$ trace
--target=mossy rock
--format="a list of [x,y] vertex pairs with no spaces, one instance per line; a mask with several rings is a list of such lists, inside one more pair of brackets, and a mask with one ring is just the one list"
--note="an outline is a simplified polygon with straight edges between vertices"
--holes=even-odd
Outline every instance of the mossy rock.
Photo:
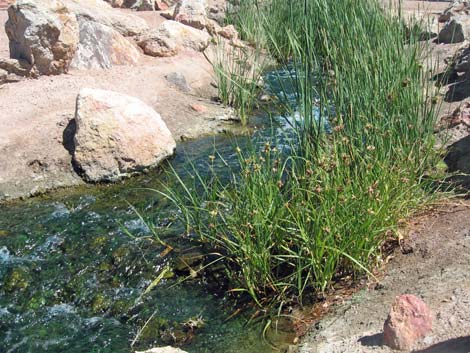
[[108,310],[112,305],[112,300],[106,296],[102,294],[97,294],[93,299],[93,300],[91,304],[91,308],[94,314],[96,314],[104,312]]
[[4,283],[4,287],[7,292],[22,291],[26,290],[30,285],[31,279],[31,275],[29,269],[25,267],[17,267],[10,270],[6,277]]
[[140,341],[148,342],[152,342],[157,341],[160,337],[162,332],[169,329],[171,325],[168,320],[160,317],[153,317],[145,326],[142,330],[139,337]]
[[97,238],[96,236],[90,244],[90,249],[95,250],[102,250],[108,241],[108,237],[106,236],[98,236]]

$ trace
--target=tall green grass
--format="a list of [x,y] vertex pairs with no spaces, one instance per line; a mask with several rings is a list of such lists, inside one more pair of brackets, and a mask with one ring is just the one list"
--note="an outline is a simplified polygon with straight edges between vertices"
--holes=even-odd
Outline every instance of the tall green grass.
[[261,91],[261,86],[260,82],[265,64],[259,49],[255,49],[248,47],[239,48],[230,46],[224,39],[219,38],[219,42],[213,52],[209,54],[205,54],[213,68],[218,91],[218,96],[222,103],[235,109],[242,125],[247,125],[249,116],[256,102]]
[[[247,292],[259,306],[302,301],[306,295],[325,292],[340,277],[365,273],[379,261],[384,240],[396,232],[399,221],[424,205],[431,196],[428,179],[440,157],[434,149],[433,131],[435,114],[420,61],[419,33],[410,31],[401,20],[385,13],[374,0],[268,0],[264,1],[242,0],[235,23],[247,39],[265,38],[264,45],[282,66],[293,65],[297,74],[291,78],[291,84],[295,89],[297,110],[301,118],[295,126],[291,149],[278,148],[275,137],[260,150],[243,151],[237,149],[239,168],[227,170],[230,175],[229,182],[214,171],[209,178],[202,178],[196,169],[192,185],[181,181],[181,189],[167,188],[166,195],[179,207],[182,221],[190,231],[196,233],[201,241],[223,254],[233,290]],[[331,134],[325,131],[325,122],[331,125]],[[284,104],[286,114],[293,109],[289,104]]]

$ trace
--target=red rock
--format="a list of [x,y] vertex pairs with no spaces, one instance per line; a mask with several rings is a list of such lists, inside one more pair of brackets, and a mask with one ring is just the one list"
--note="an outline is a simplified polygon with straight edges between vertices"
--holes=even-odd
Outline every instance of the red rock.
[[169,6],[164,2],[161,0],[156,0],[155,3],[156,10],[164,11],[168,10]]
[[417,341],[427,335],[432,329],[432,315],[430,310],[424,302],[416,296],[406,294],[396,297],[391,309],[390,313],[384,325],[384,344],[394,349],[401,350],[410,350]]
[[207,111],[207,107],[203,105],[199,104],[192,104],[191,107],[194,111],[201,113],[203,113]]

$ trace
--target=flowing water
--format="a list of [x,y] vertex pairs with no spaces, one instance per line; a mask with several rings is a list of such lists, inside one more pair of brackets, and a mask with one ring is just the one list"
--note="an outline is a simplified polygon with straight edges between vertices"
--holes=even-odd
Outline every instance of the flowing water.
[[[187,274],[178,272],[178,263],[192,261],[191,267],[197,268],[199,251],[183,233],[183,229],[173,223],[175,211],[170,202],[148,188],[160,188],[160,181],[168,178],[158,170],[114,185],[86,186],[58,191],[46,196],[0,205],[0,353],[40,353],[44,352],[91,353],[126,353],[163,345],[178,345],[190,352],[271,352],[293,337],[289,329],[268,332],[267,337],[262,338],[263,322],[248,323],[244,314],[229,318],[236,309],[234,302],[214,289],[219,285],[214,277],[196,277],[180,282]],[[208,156],[214,154],[214,148],[230,163],[235,162],[237,157],[234,140],[228,137],[211,137],[181,144],[170,163],[183,178],[187,178],[190,162],[200,171],[207,170]],[[168,264],[172,268],[154,289],[144,294],[145,290]],[[168,254],[164,253],[165,247],[155,240],[147,224],[151,224],[156,234],[175,249]],[[290,76],[292,72],[285,70],[267,76],[267,81],[272,83],[281,75]],[[255,134],[258,142],[271,134],[272,129],[265,129]],[[237,144],[247,143],[251,138],[237,138]],[[272,85],[271,89],[279,91],[280,87]],[[139,217],[136,210],[143,215],[144,221]],[[268,122],[267,117],[258,120]]]

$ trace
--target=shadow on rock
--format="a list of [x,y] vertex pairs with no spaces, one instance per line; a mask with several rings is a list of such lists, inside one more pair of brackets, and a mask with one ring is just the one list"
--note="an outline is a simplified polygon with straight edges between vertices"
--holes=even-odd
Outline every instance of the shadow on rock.
[[462,337],[442,342],[425,349],[417,351],[413,351],[413,353],[470,353],[470,336],[466,337]]
[[444,160],[448,167],[448,171],[451,173],[463,173],[461,174],[457,174],[448,178],[448,181],[452,183],[457,186],[461,187],[467,190],[470,189],[470,135],[459,140],[453,144],[448,148],[448,152]]
[[378,333],[373,335],[363,337],[358,340],[363,346],[372,347],[382,346],[383,344],[383,335],[382,333]]
[[67,150],[71,157],[71,161],[72,167],[75,172],[76,173],[81,176],[83,173],[82,169],[78,166],[73,157],[75,152],[75,147],[74,137],[76,133],[77,128],[75,119],[71,119],[68,123],[64,130],[62,134],[62,143],[65,149]]
[[62,135],[63,138],[62,143],[64,147],[69,153],[72,157],[74,155],[75,149],[74,136],[76,132],[76,121],[75,119],[71,119],[65,128]]
[[456,102],[461,101],[469,97],[470,97],[470,79],[467,75],[460,80],[450,86],[445,96],[445,101],[448,102]]

